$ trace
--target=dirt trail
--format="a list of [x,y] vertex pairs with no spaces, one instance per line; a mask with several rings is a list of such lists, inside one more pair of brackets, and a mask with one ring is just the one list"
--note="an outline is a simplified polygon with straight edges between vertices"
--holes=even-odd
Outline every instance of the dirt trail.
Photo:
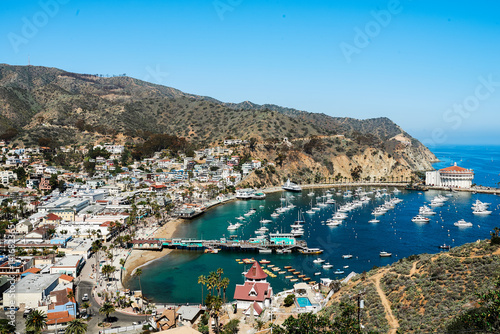
[[389,334],[396,334],[397,330],[399,327],[399,322],[394,316],[391,309],[391,304],[383,291],[380,286],[380,280],[386,272],[386,270],[384,270],[375,275],[370,278],[373,280],[376,290],[382,302],[385,312],[386,318],[388,322],[390,327]]

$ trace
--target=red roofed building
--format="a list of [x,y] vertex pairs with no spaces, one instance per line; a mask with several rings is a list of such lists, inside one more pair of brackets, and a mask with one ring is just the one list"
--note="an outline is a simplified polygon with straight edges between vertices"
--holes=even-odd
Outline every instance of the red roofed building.
[[451,188],[464,188],[466,189],[472,187],[472,182],[474,178],[474,171],[471,169],[467,169],[459,166],[455,163],[454,165],[446,168],[441,169],[437,171],[430,171],[426,172],[426,185],[437,186]]
[[259,316],[265,307],[270,307],[273,293],[272,288],[266,279],[268,275],[264,272],[257,261],[255,261],[252,266],[245,275],[246,279],[244,285],[236,285],[234,297],[237,303],[237,308],[243,309],[245,314],[250,315],[252,308],[255,316]]

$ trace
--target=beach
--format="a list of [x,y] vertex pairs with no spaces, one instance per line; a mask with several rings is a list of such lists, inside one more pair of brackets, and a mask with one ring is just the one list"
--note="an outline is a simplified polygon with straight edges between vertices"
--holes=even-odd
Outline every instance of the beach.
[[[125,284],[135,270],[170,253],[173,250],[164,248],[162,251],[155,251],[133,250],[128,257],[124,266],[125,270],[125,274],[123,278],[123,284]],[[185,221],[182,219],[173,219],[168,221],[154,233],[153,238],[172,238],[178,226]]]

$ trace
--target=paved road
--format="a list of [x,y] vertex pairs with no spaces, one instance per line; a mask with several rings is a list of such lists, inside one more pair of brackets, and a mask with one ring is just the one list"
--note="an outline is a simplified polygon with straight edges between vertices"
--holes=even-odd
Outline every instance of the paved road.
[[[92,271],[91,265],[95,263],[95,259],[93,258],[88,260],[81,272],[76,295],[80,308],[82,303],[82,298],[84,294],[88,294],[91,306],[89,309],[89,313],[92,317],[88,323],[88,333],[96,333],[101,329],[96,325],[104,319],[105,315],[99,314],[99,309],[100,307],[92,295],[92,290],[95,283],[95,279],[90,279],[89,277]],[[137,322],[146,320],[145,316],[130,315],[117,312],[113,312],[110,316],[112,320],[112,327],[119,326],[130,326],[133,322]]]

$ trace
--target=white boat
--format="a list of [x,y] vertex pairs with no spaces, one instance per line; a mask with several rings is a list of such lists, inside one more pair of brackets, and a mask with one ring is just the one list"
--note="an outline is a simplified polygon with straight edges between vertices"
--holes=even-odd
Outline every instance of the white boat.
[[240,216],[235,218],[238,220],[243,220],[246,218],[242,216]]
[[354,256],[351,254],[346,254],[341,256],[343,257],[341,258],[346,259],[350,259]]
[[391,257],[392,255],[393,254],[385,251],[381,251],[379,254],[380,257]]
[[422,215],[434,215],[437,213],[432,210],[432,209],[425,205],[419,208],[419,214]]
[[272,253],[272,249],[259,249],[259,253],[264,254],[268,254]]
[[326,221],[326,225],[329,226],[338,226],[342,224],[342,221],[341,220],[333,219],[329,219]]
[[275,212],[270,215],[270,216],[274,218],[275,218],[279,217],[279,213]]
[[330,269],[334,266],[333,265],[327,262],[328,263],[326,263],[321,267],[324,269]]
[[301,228],[293,228],[290,233],[295,237],[301,237],[304,233],[305,231]]
[[273,221],[269,219],[263,219],[263,218],[259,221],[262,225],[263,224],[271,223]]
[[492,211],[487,210],[484,208],[477,208],[471,213],[478,215],[488,215],[492,213]]
[[237,224],[232,224],[230,223],[227,229],[227,230],[232,231],[236,230],[241,226]]
[[346,265],[342,267],[345,269],[350,268],[348,267],[350,266]]
[[467,222],[463,219],[459,220],[459,221],[454,223],[454,226],[461,227],[470,227],[474,225],[470,222]]
[[344,271],[339,269],[338,269],[333,273],[339,275],[340,274],[344,274]]
[[288,179],[286,183],[282,186],[283,189],[289,191],[300,192],[302,189],[299,185],[295,183],[290,181],[290,179]]
[[318,259],[313,260],[313,263],[320,264],[324,262],[325,262],[325,260],[320,258],[316,258]]
[[429,222],[430,220],[429,218],[421,216],[422,215],[418,215],[413,218],[412,217],[412,222]]
[[315,276],[317,276],[321,275],[321,272],[318,272],[314,273]]
[[369,223],[378,223],[381,221],[375,218],[370,220],[369,219]]

